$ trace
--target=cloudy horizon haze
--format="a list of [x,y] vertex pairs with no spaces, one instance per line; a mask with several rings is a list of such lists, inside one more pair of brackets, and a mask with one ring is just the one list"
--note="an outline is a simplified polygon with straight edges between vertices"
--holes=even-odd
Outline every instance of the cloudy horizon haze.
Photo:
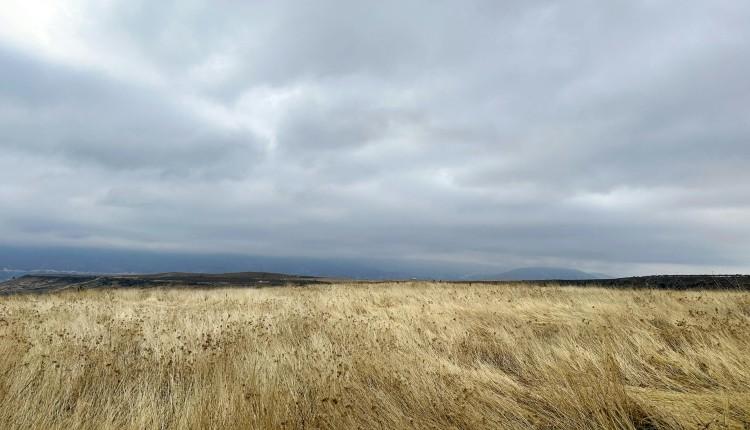
[[527,266],[556,266],[617,275],[661,273],[750,273],[750,3],[741,1],[467,1],[323,1],[307,2],[8,0],[0,10],[0,248],[49,250],[82,249],[173,254],[234,255],[367,262],[386,270],[389,264],[492,272]]

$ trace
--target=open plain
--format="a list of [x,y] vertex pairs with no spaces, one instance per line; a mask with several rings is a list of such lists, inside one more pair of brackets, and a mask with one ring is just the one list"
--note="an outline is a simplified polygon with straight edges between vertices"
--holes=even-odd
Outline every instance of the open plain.
[[497,284],[408,283],[342,283],[264,288],[166,289],[118,288],[0,296],[0,428],[95,429],[271,428],[384,429],[419,428],[449,429],[606,428],[657,429],[704,429],[750,427],[750,293],[746,291],[689,291]]

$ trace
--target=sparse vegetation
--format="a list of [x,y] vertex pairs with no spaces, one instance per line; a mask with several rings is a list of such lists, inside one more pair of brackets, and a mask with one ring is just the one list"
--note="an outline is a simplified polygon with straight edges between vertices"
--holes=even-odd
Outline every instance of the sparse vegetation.
[[747,428],[750,424],[750,292],[687,292],[585,288],[408,283],[209,290],[100,290],[0,297],[0,428],[79,429],[223,428],[444,429],[557,428],[576,429],[623,428]]

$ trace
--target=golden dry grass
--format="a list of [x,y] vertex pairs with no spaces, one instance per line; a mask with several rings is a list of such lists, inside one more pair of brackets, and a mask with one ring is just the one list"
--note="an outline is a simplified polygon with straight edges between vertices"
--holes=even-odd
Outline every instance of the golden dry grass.
[[296,288],[197,290],[107,290],[0,297],[0,428],[68,429],[261,428],[401,429],[406,428],[472,429],[535,428],[593,429],[606,428],[748,428],[750,421],[750,292],[716,292],[618,291],[590,288],[466,285],[418,283],[411,284],[343,285]]

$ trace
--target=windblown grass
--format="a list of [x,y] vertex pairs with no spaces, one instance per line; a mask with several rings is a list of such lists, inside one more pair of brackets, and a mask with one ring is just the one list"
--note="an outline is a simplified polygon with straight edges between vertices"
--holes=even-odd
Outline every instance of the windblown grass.
[[431,428],[444,429],[562,428],[567,429],[631,428],[748,428],[750,421],[750,292],[714,292],[618,291],[592,288],[418,284],[342,285],[296,288],[196,290],[106,290],[0,297],[0,429],[296,428],[371,429]]

